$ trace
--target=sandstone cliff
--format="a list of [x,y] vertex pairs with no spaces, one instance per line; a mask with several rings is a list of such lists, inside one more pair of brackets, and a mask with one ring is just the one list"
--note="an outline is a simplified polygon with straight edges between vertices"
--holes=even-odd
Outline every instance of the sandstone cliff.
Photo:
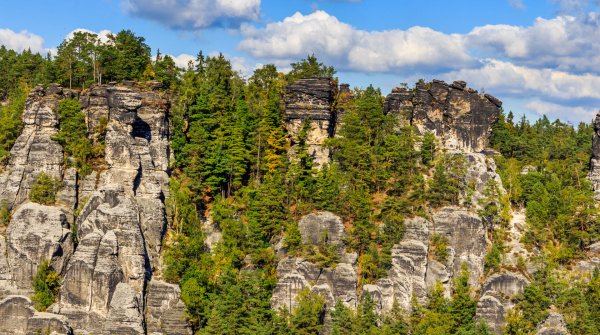
[[[9,164],[0,176],[0,199],[12,209],[12,216],[6,232],[0,236],[0,300],[0,319],[5,320],[0,327],[0,334],[29,334],[49,330],[61,335],[76,332],[103,334],[188,334],[183,303],[179,299],[179,288],[160,281],[160,249],[167,225],[164,200],[168,195],[169,144],[168,139],[168,100],[155,84],[138,85],[130,83],[126,85],[101,85],[82,92],[67,90],[55,85],[46,88],[36,87],[29,96],[23,116],[24,130],[12,149]],[[102,120],[107,120],[105,155],[105,163],[85,177],[66,165],[62,147],[52,139],[59,125],[56,106],[64,98],[78,98],[86,115],[86,121],[91,134]],[[35,311],[27,296],[31,294],[31,281],[39,264],[46,259],[62,277],[59,300],[44,313]],[[27,195],[37,175],[42,172],[61,180],[62,186],[54,206],[44,206],[29,202]],[[74,244],[76,230],[78,243]]]

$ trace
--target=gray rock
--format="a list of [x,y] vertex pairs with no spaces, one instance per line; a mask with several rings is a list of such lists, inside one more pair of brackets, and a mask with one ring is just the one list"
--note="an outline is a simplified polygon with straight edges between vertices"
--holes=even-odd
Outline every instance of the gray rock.
[[102,333],[107,335],[114,334],[144,334],[144,321],[143,309],[139,293],[132,287],[128,284],[124,283],[119,283],[116,288],[111,300],[109,312]]
[[570,334],[566,326],[566,324],[562,315],[555,312],[551,312],[549,316],[537,331],[536,335],[568,335]]
[[479,300],[477,304],[476,313],[476,318],[479,320],[484,320],[487,324],[491,331],[496,334],[502,334],[502,327],[505,323],[505,319],[506,309],[505,304],[501,300],[490,294],[484,294]]
[[292,145],[290,151],[292,157],[295,150],[297,140],[296,135],[301,131],[303,120],[309,119],[311,123],[311,129],[308,134],[307,141],[309,154],[313,155],[317,168],[329,162],[329,149],[322,146],[325,139],[333,136],[335,129],[335,117],[334,102],[337,95],[337,86],[333,80],[328,78],[304,78],[290,84],[286,87],[284,99],[285,103],[285,109],[286,127],[292,140]]
[[7,231],[7,249],[13,284],[18,288],[25,289],[31,289],[32,280],[41,262],[47,260],[57,273],[63,273],[66,267],[74,248],[72,236],[65,212],[61,208],[31,203],[26,203],[19,207],[13,215]]
[[513,297],[518,294],[522,294],[526,286],[529,285],[529,280],[520,274],[514,273],[507,273],[497,273],[490,276],[482,286],[481,291],[484,293],[488,291],[494,291],[500,293],[508,299]]
[[62,178],[64,165],[62,147],[50,138],[57,133],[58,117],[56,108],[63,96],[50,92],[46,93],[42,90],[33,90],[28,97],[25,109],[22,116],[23,128],[21,135],[17,138],[11,150],[9,160],[5,170],[0,175],[0,201],[5,203],[12,208],[26,200],[30,189],[38,174],[43,172],[58,179]]
[[166,283],[161,281],[151,280],[148,285],[148,289],[146,301],[146,314],[147,332],[151,333],[169,335],[185,335],[192,334],[191,328],[186,324],[186,313],[185,306],[180,297],[180,288],[176,285]]
[[386,97],[384,112],[395,115],[400,119],[401,124],[416,126],[421,134],[432,132],[442,138],[444,146],[448,149],[466,152],[479,152],[485,149],[488,145],[491,127],[499,117],[501,101],[489,95],[484,96],[477,94],[477,91],[467,88],[465,82],[456,81],[451,85],[435,79],[432,83],[418,82],[414,90],[409,90],[405,88],[398,88]]
[[5,298],[0,302],[0,335],[23,335],[27,334],[27,329],[28,321],[35,313],[31,300],[28,297],[12,295]]
[[318,213],[309,214],[302,217],[299,222],[299,228],[302,238],[302,242],[305,244],[320,245],[324,243],[328,245],[337,245],[343,248],[344,228],[341,218],[329,212],[316,212]]
[[49,334],[56,335],[72,335],[73,331],[69,325],[67,318],[64,316],[51,313],[40,312],[36,312],[28,321],[27,326],[27,335]]

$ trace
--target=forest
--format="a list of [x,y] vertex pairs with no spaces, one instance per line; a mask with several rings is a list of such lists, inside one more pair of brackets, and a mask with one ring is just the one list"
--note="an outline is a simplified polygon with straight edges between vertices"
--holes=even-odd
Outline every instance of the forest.
[[[174,158],[170,167],[169,229],[164,245],[164,279],[180,286],[189,321],[196,334],[318,334],[326,327],[334,334],[446,334],[475,335],[492,334],[485,323],[474,317],[477,303],[466,265],[453,281],[450,296],[445,295],[440,282],[427,293],[427,301],[414,300],[408,312],[396,305],[390,313],[379,315],[372,297],[364,293],[355,311],[339,301],[328,316],[323,296],[306,290],[298,296],[298,307],[291,311],[271,309],[270,299],[277,280],[278,257],[275,245],[281,244],[289,255],[302,257],[322,267],[334,267],[339,260],[335,250],[325,245],[303,245],[297,221],[304,215],[322,209],[338,214],[347,225],[346,249],[358,253],[358,288],[386,276],[391,265],[391,249],[404,237],[404,219],[428,215],[444,206],[468,206],[467,196],[471,187],[466,180],[466,161],[459,155],[446,153],[432,134],[420,135],[414,127],[398,125],[398,119],[383,112],[384,95],[375,87],[353,88],[350,99],[339,100],[345,111],[339,136],[328,139],[325,145],[332,151],[330,163],[317,170],[307,145],[308,121],[293,140],[297,145],[293,158],[289,157],[290,141],[285,128],[282,97],[287,84],[306,77],[328,77],[337,81],[335,69],[320,62],[313,54],[293,64],[286,75],[270,64],[257,68],[251,76],[245,79],[222,54],[208,56],[200,52],[187,68],[178,68],[170,56],[151,51],[144,38],[124,29],[102,44],[94,33],[78,32],[60,44],[56,55],[41,55],[26,51],[19,53],[0,46],[0,160],[4,165],[21,128],[21,116],[29,90],[37,84],[60,83],[64,88],[85,89],[95,84],[133,80],[162,82],[162,89],[172,97],[170,140]],[[544,117],[534,122],[503,111],[492,131],[491,146],[501,154],[494,157],[506,193],[501,195],[492,183],[478,214],[496,227],[490,236],[493,246],[485,257],[487,274],[502,270],[511,209],[525,209],[528,226],[521,242],[536,253],[536,271],[532,273],[523,265],[518,270],[532,280],[507,317],[504,334],[534,334],[538,325],[547,318],[551,305],[562,313],[571,334],[600,334],[600,271],[585,280],[573,280],[567,275],[571,266],[584,257],[586,249],[600,238],[599,214],[591,183],[586,179],[590,166],[593,125],[584,123],[573,125]],[[93,169],[103,150],[102,141],[86,142],[85,118],[76,100],[67,100],[59,107],[61,128],[55,140],[62,144],[78,170],[85,175]],[[206,244],[203,223],[210,218],[223,235],[212,250]],[[437,238],[433,257],[444,260],[447,241]],[[38,283],[42,292],[49,286]]]

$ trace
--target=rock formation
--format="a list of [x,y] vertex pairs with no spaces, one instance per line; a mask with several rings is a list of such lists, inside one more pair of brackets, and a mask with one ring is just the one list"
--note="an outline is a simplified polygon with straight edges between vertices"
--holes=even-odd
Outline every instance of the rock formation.
[[595,196],[596,200],[600,200],[600,112],[598,112],[593,123],[594,127],[594,133],[592,141],[592,148],[591,169],[588,178],[592,184],[595,192]]
[[384,105],[384,113],[397,115],[400,125],[411,125],[416,127],[421,134],[431,132],[440,138],[447,149],[460,152],[479,152],[487,148],[492,125],[497,121],[502,103],[494,97],[488,94],[480,95],[474,90],[467,87],[464,81],[456,81],[450,84],[435,79],[431,83],[418,82],[415,88],[397,87],[386,98]]
[[[489,94],[480,94],[475,90],[467,87],[465,81],[455,81],[451,85],[437,79],[429,83],[418,82],[413,90],[403,85],[393,89],[384,101],[384,113],[395,115],[398,119],[401,126],[414,125],[422,135],[430,131],[440,138],[445,148],[451,152],[478,153],[487,148],[492,126],[498,119],[502,102]],[[292,140],[292,154],[293,154],[296,136],[301,131],[303,120],[309,120],[311,127],[307,141],[309,153],[313,155],[317,167],[329,162],[329,150],[321,145],[326,139],[335,135],[336,130],[343,126],[344,105],[352,97],[348,84],[342,84],[338,88],[334,81],[328,78],[307,78],[298,80],[286,87],[285,102],[286,127]]]
[[[49,330],[59,334],[69,334],[73,331],[100,334],[145,334],[148,330],[155,334],[189,334],[185,319],[185,310],[179,297],[180,291],[171,285],[160,281],[161,269],[159,253],[167,225],[164,200],[168,195],[169,144],[168,139],[168,100],[154,83],[129,85],[101,85],[79,93],[53,85],[46,89],[38,85],[29,96],[23,116],[24,130],[12,149],[8,166],[0,176],[0,199],[14,211],[5,234],[0,237],[0,296],[0,316],[11,321],[2,323],[0,333],[23,334]],[[72,168],[66,168],[60,144],[51,139],[58,129],[57,105],[63,98],[79,98],[91,137],[97,136],[98,125],[105,122],[105,164],[100,164],[90,175],[84,176]],[[28,298],[12,294],[30,295],[32,278],[42,260],[47,260],[62,277],[59,301],[48,309],[48,313],[35,312]],[[27,196],[35,177],[42,172],[61,180],[62,186],[55,206],[46,206],[30,203]],[[74,243],[73,231],[77,231],[78,245]]]
[[566,324],[562,315],[555,312],[551,312],[549,316],[539,328],[536,335],[568,335],[570,334],[566,326]]
[[325,139],[332,137],[335,131],[336,119],[335,107],[334,103],[337,95],[337,86],[333,80],[328,78],[307,78],[305,79],[300,79],[286,87],[285,95],[284,99],[285,103],[285,109],[286,127],[292,140],[292,156],[294,149],[296,136],[301,130],[305,120],[310,123],[310,130],[308,133],[307,142],[309,154],[313,155],[316,166],[321,166],[329,162],[329,150],[322,146]]

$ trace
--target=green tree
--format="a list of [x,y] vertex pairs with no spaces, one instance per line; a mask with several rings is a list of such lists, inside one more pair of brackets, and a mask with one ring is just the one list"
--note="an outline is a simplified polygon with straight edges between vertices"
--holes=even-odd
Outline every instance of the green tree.
[[59,132],[51,138],[60,143],[68,155],[73,158],[74,165],[83,176],[91,173],[92,167],[89,161],[92,154],[92,144],[88,136],[88,132],[86,124],[85,114],[81,111],[81,107],[77,99],[65,99],[60,102],[58,107],[59,115]]
[[307,58],[295,63],[291,63],[292,70],[286,75],[288,82],[293,82],[299,79],[303,78],[318,77],[322,77],[333,78],[336,72],[332,66],[327,66],[317,60],[317,59],[314,55],[308,55]]
[[55,203],[56,194],[60,186],[60,181],[50,176],[43,172],[40,172],[37,176],[35,182],[31,187],[29,194],[29,199],[34,202],[46,205],[51,205]]
[[47,261],[42,261],[33,279],[33,285],[34,293],[32,300],[34,303],[34,308],[39,311],[44,311],[52,304],[56,301],[60,284],[60,277],[50,266]]
[[323,325],[323,321],[325,314],[325,299],[320,295],[316,293],[312,293],[307,289],[303,289],[298,294],[297,298],[298,306],[294,310],[290,320],[291,324],[290,328],[291,334],[298,335],[307,335],[318,334],[321,332]]

